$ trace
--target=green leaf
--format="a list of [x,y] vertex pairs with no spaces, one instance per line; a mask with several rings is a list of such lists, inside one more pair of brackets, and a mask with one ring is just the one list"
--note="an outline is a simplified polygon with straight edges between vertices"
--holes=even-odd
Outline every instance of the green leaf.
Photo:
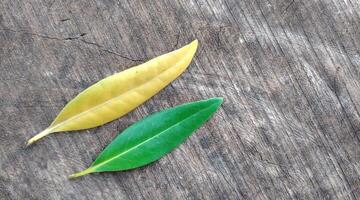
[[118,171],[127,170],[143,166],[157,160],[178,146],[189,136],[212,116],[213,113],[218,109],[224,98],[209,98],[211,99],[201,101],[193,102],[181,105],[159,112],[147,117],[127,128],[123,133],[116,137],[114,141],[101,153],[88,169],[74,174],[69,177],[72,178],[95,172]]

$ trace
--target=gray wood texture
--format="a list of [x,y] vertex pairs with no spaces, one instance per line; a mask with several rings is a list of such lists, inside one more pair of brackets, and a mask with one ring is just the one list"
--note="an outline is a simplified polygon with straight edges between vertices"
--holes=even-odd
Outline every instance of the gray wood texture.
[[[191,0],[168,1],[132,0],[125,1],[105,0],[0,0],[0,199],[360,199],[360,5],[358,0]],[[83,131],[54,134],[25,149],[26,140],[47,127],[67,102],[88,86],[105,77],[187,44],[195,38],[200,40],[200,48],[191,65],[183,75],[146,103],[124,117],[100,127]],[[180,147],[157,162],[142,168],[125,172],[94,174],[73,180],[66,179],[70,174],[86,168],[112,139],[121,131],[136,121],[151,113],[182,103],[221,95],[226,100],[219,112]]]

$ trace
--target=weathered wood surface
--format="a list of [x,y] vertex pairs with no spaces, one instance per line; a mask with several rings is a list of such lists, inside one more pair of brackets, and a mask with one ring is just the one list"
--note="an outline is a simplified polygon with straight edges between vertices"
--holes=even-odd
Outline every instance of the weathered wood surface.
[[[199,0],[166,1],[64,0],[0,0],[0,165],[0,199],[360,199],[360,29],[360,2],[355,0]],[[178,79],[148,102],[126,116],[101,127],[84,131],[54,134],[25,149],[25,141],[48,126],[64,105],[86,87],[107,76],[184,45],[196,38],[200,40],[201,45],[196,57],[187,71]],[[123,129],[150,113],[182,103],[222,95],[226,101],[218,113],[179,148],[157,162],[142,168],[125,172],[94,174],[68,181],[67,176],[88,166],[102,149]]]

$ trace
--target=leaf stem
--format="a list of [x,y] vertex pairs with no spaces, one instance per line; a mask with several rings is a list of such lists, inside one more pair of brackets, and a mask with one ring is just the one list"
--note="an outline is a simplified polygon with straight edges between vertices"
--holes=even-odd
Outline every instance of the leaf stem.
[[42,138],[51,133],[51,129],[45,129],[45,130],[32,137],[32,138],[28,140],[27,145],[28,146],[32,144],[38,140]]
[[75,173],[69,176],[69,179],[77,178],[78,177],[91,173],[95,172],[93,168],[91,168],[91,167],[87,169],[79,172],[77,173]]

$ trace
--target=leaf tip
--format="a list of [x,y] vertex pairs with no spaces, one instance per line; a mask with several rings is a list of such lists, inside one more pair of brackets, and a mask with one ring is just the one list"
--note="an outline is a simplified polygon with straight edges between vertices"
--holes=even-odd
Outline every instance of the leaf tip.
[[207,101],[213,102],[213,103],[218,105],[219,106],[223,103],[224,99],[223,97],[213,97],[215,98],[211,98]]
[[223,97],[216,97],[213,99],[215,99],[220,103],[221,103],[225,100],[224,99]]
[[198,43],[199,43],[197,39],[194,40],[188,45],[194,49],[197,49],[198,45]]

